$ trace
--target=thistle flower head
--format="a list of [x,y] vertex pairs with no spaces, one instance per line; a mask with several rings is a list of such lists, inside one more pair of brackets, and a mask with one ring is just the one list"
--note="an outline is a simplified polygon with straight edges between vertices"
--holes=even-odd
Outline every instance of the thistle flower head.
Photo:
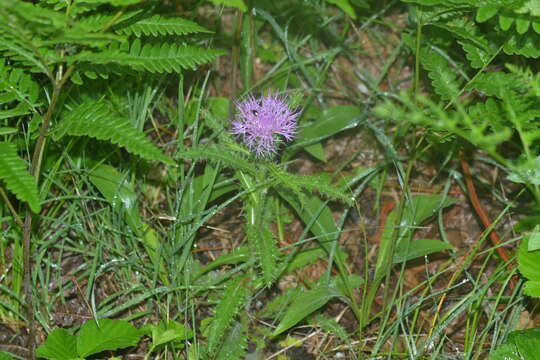
[[236,104],[238,111],[236,117],[236,121],[232,121],[232,133],[241,136],[247,147],[259,157],[266,156],[276,153],[279,142],[283,140],[287,141],[291,141],[294,137],[297,127],[297,118],[300,112],[291,109],[285,101],[285,97],[274,94],[271,94],[258,98],[251,96],[241,102]]

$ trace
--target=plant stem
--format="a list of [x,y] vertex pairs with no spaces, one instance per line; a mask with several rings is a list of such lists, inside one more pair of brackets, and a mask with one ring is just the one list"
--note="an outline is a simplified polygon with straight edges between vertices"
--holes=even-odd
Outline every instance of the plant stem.
[[[27,346],[32,360],[36,359],[35,349],[36,345],[35,339],[36,333],[36,324],[34,312],[34,300],[32,295],[31,282],[32,267],[30,254],[33,214],[29,207],[27,207],[23,229],[23,261],[24,271],[23,290],[27,313],[27,319],[29,332],[28,335]],[[46,142],[46,138],[53,112],[61,91],[65,83],[74,71],[74,66],[70,66],[60,80],[54,83],[54,90],[46,113],[43,120],[32,158],[30,169],[31,174],[35,177],[37,183],[39,184],[39,177],[44,150]]]

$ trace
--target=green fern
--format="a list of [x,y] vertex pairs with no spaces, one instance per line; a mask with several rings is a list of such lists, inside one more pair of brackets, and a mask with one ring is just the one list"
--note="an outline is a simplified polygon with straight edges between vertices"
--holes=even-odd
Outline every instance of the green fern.
[[537,0],[501,1],[494,1],[492,0],[482,4],[478,9],[476,16],[476,20],[483,23],[498,14],[498,22],[501,30],[508,31],[514,23],[518,34],[525,34],[529,29],[531,25],[535,32],[540,33],[540,7],[538,4]]
[[88,101],[80,105],[67,114],[57,128],[55,136],[57,139],[66,134],[74,136],[88,136],[101,140],[105,140],[123,147],[130,152],[150,160],[157,160],[174,166],[174,162],[153,145],[147,137],[132,126],[128,120],[113,113],[105,104],[91,101]]
[[147,43],[143,45],[139,39],[135,39],[129,48],[112,46],[109,50],[105,50],[97,53],[86,51],[72,57],[70,61],[78,61],[87,62],[95,64],[116,64],[129,67],[138,71],[144,70],[154,73],[165,73],[180,72],[186,69],[195,69],[197,66],[211,61],[225,52],[217,50],[208,50],[191,46],[165,43],[159,44]]
[[229,329],[231,324],[248,298],[250,292],[247,286],[249,282],[249,277],[247,276],[238,276],[227,282],[223,294],[222,299],[216,307],[214,313],[214,317],[211,322],[208,334],[207,354],[212,356],[218,352],[223,343],[226,334]]
[[[0,63],[0,104],[4,104],[4,108],[0,110],[0,119],[14,117],[26,114],[31,111],[37,113],[39,90],[39,84],[33,80],[31,76],[25,72],[20,68],[9,67],[4,64]],[[6,104],[15,103],[15,107],[7,108]]]
[[414,101],[406,94],[402,92],[401,97],[403,106],[388,101],[374,110],[379,117],[392,118],[399,121],[410,122],[428,127],[435,130],[455,134],[492,154],[496,154],[496,147],[503,142],[508,140],[512,133],[511,129],[503,125],[502,110],[495,102],[480,103],[470,108],[468,113],[464,111],[448,111],[443,109],[443,105],[437,103],[423,96],[418,96]]
[[427,46],[422,47],[419,55],[422,66],[428,71],[428,76],[432,81],[431,83],[436,93],[441,96],[442,99],[449,100],[453,99],[459,91],[462,81],[458,79],[456,74],[457,72],[450,60],[449,56],[443,52],[443,50],[434,46]]
[[15,145],[4,142],[0,142],[0,180],[3,180],[6,186],[19,200],[27,202],[34,213],[39,213],[41,209],[40,204],[37,186],[35,179],[28,171],[28,167],[25,161],[19,158]]
[[134,35],[138,37],[142,35],[152,36],[169,35],[182,35],[198,33],[211,33],[211,31],[191,21],[179,17],[169,18],[161,17],[163,16],[157,14],[150,17],[139,20],[134,23],[127,26],[118,28],[115,32],[125,35]]

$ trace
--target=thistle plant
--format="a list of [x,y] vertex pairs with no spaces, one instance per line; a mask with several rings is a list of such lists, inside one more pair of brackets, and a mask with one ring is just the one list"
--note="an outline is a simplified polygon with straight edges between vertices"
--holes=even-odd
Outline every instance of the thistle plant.
[[284,138],[287,142],[293,140],[295,134],[297,129],[297,119],[300,113],[290,108],[286,101],[286,97],[275,94],[271,94],[258,98],[250,96],[242,102],[236,104],[238,111],[236,121],[232,122],[232,133],[236,135],[240,135],[250,151],[254,152],[257,157],[265,157],[276,153],[279,144]]

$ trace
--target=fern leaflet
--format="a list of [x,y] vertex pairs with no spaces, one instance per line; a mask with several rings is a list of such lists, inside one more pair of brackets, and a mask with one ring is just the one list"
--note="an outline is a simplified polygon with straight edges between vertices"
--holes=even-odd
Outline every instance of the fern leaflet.
[[0,142],[0,179],[3,180],[6,186],[19,200],[27,202],[33,212],[38,213],[41,211],[36,180],[28,171],[26,162],[19,158],[15,145],[4,142]]
[[157,14],[150,17],[142,19],[128,26],[119,28],[116,32],[125,35],[134,35],[138,37],[142,35],[152,36],[169,35],[183,35],[197,33],[211,33],[211,31],[191,21],[178,17],[170,18],[166,18]]
[[147,137],[132,126],[127,119],[114,114],[110,110],[105,104],[89,101],[74,109],[66,115],[57,130],[56,137],[60,137],[65,134],[76,136],[89,136],[101,140],[105,140],[123,147],[129,152],[150,160],[158,160],[171,165],[175,165],[173,161],[162,153],[159,149],[155,147]]
[[124,47],[112,47],[108,50],[97,53],[86,51],[72,57],[71,59],[97,64],[116,64],[124,66],[128,66],[135,70],[141,71],[143,70],[155,73],[165,73],[180,72],[186,69],[195,69],[197,66],[211,61],[225,52],[217,50],[208,50],[196,47],[186,45],[168,44],[170,43],[155,44],[147,43],[143,45],[139,39],[135,39],[131,45],[129,51]]

